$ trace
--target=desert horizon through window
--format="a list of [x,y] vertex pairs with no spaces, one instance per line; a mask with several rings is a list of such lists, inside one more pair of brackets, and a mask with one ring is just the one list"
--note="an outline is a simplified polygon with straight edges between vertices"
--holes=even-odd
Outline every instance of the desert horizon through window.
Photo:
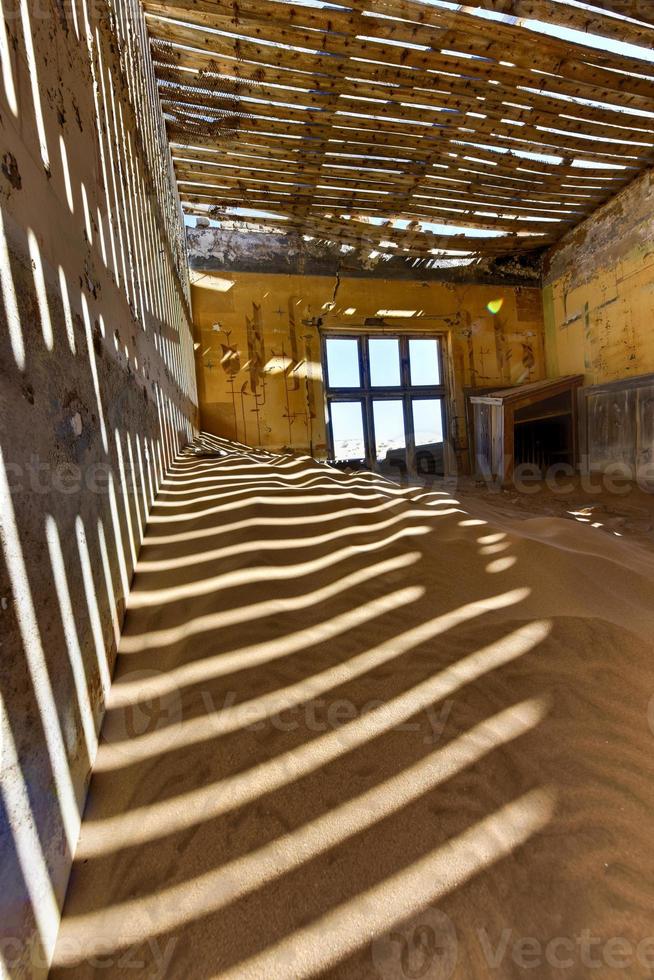
[[391,335],[361,334],[357,336],[324,335],[326,395],[331,456],[340,465],[364,464],[374,470],[401,478],[410,471],[425,475],[444,474],[444,402],[445,388],[442,382],[442,350],[440,337],[413,337],[407,334]]

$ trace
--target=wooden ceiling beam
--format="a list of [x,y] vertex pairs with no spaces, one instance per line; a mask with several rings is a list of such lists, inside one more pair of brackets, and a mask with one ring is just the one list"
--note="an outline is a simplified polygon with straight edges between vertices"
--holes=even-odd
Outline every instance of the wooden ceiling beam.
[[[448,112],[435,114],[427,108],[413,108],[389,98],[384,104],[370,104],[370,111],[381,119],[402,117],[409,121],[437,123],[454,134],[462,127],[493,136],[497,133],[559,146],[561,150],[576,151],[584,155],[602,154],[617,159],[624,157],[626,148],[635,159],[649,157],[654,149],[654,132],[636,133],[625,127],[606,132],[578,121],[561,118],[549,113],[538,113],[502,103],[497,107],[468,99],[463,107],[455,110],[453,99],[413,95],[414,99],[420,98],[420,104],[440,106]],[[287,116],[297,121],[321,120],[331,104],[310,94],[306,98],[293,93],[283,94],[259,90],[256,98],[280,103],[284,99],[296,108],[288,109],[280,105],[269,106],[235,96],[233,106],[243,111],[280,117]],[[166,77],[159,85],[162,98],[178,98],[181,102],[218,107],[229,107],[233,101],[210,94],[211,88],[201,82],[174,87]],[[342,96],[337,106],[346,111],[367,108],[366,104]],[[477,118],[483,113],[486,119]],[[474,105],[475,115],[470,115]],[[559,134],[551,130],[563,130]]]
[[[513,37],[510,49],[495,41],[487,41],[489,23],[473,17],[476,30],[481,32],[478,40],[474,33],[455,37],[443,33],[439,39],[440,48],[450,51],[455,47],[455,53],[444,53],[440,50],[426,50],[345,38],[338,35],[319,35],[314,32],[293,31],[292,38],[282,29],[269,28],[265,45],[255,32],[248,36],[246,26],[239,26],[240,38],[204,30],[198,26],[182,26],[152,15],[147,17],[150,35],[163,41],[182,43],[201,50],[231,53],[241,57],[282,65],[290,63],[309,72],[351,75],[355,64],[357,73],[366,58],[370,63],[381,62],[385,70],[406,71],[448,71],[501,82],[507,78],[527,84],[535,71],[560,77],[571,83],[619,94],[623,99],[640,98],[653,105],[652,80],[635,77],[607,67],[555,56],[563,49],[555,46],[553,54],[548,39],[534,34],[526,39],[524,54]],[[432,19],[442,18],[437,8],[416,3]],[[329,51],[320,47],[319,42],[327,36],[332,38]],[[409,0],[383,0],[394,6],[395,2],[403,4]],[[513,63],[503,62],[508,49]],[[500,33],[498,24],[492,23],[493,34]],[[595,61],[601,60],[600,53],[593,50]],[[291,44],[298,48],[293,50],[283,46]],[[457,11],[456,17],[466,16]]]
[[[595,39],[601,35],[647,48],[654,34],[645,24],[631,24],[603,12],[552,0],[493,0],[493,10],[520,20],[490,18],[480,10],[489,0],[471,0],[464,8],[446,8],[412,0],[359,0],[356,6],[337,10],[261,0],[144,0],[160,94],[180,192],[188,208],[249,208],[271,212],[270,223],[368,248],[390,238],[410,255],[461,243],[481,254],[512,253],[545,246],[581,220],[654,161],[654,68],[646,61]],[[430,236],[419,230],[424,223],[502,234],[473,240],[472,235]],[[409,222],[407,231],[358,219],[366,215]],[[546,32],[550,21],[577,33],[565,39]]]
[[[380,42],[389,41],[423,45],[435,49],[463,46],[465,52],[505,62],[508,49],[515,64],[530,67],[535,64],[545,70],[552,70],[551,58],[563,63],[564,73],[576,60],[591,68],[605,68],[626,73],[633,72],[633,60],[611,50],[602,50],[583,42],[584,32],[575,35],[575,40],[565,40],[521,26],[510,26],[498,20],[490,21],[475,14],[473,4],[457,12],[408,0],[364,0],[352,11],[319,11],[303,5],[279,4],[264,0],[258,2],[227,4],[165,2],[161,0],[145,0],[144,7],[154,17],[181,19],[197,28],[222,31],[289,45],[302,46],[348,57],[358,56],[369,57],[381,45],[360,39],[371,36]],[[642,61],[642,74],[651,73],[647,60]],[[556,7],[563,5],[550,3],[549,11]]]
[[[154,45],[153,53],[159,78],[179,79],[191,72],[219,74],[238,79],[245,93],[252,96],[268,91],[272,94],[277,91],[277,98],[283,98],[282,91],[273,86],[298,87],[317,105],[334,92],[364,97],[413,98],[447,107],[479,108],[477,103],[484,99],[490,108],[513,101],[545,117],[549,113],[554,118],[562,113],[595,123],[621,126],[628,131],[632,128],[654,131],[651,102],[646,100],[625,112],[625,102],[618,97],[613,105],[608,101],[611,94],[595,89],[585,93],[589,100],[604,101],[607,107],[570,101],[571,97],[582,98],[585,91],[577,86],[567,86],[554,76],[529,75],[527,79],[529,92],[514,78],[503,77],[501,88],[491,86],[487,80],[464,76],[391,70],[391,75],[387,77],[381,72],[381,66],[356,65],[357,78],[304,71],[255,61],[239,60],[233,55],[200,52],[172,46],[165,55],[171,64],[161,61],[161,50]],[[643,114],[648,106],[651,115]]]
[[[633,60],[608,51],[601,51],[593,47],[581,48],[576,58],[570,55],[577,45],[521,28],[517,31],[495,21],[489,37],[488,22],[477,17],[446,12],[441,8],[426,8],[421,4],[415,4],[424,19],[421,25],[386,19],[364,18],[359,20],[359,26],[344,34],[300,30],[296,28],[275,28],[269,17],[257,23],[240,18],[238,25],[217,18],[214,29],[235,32],[255,40],[264,38],[281,44],[305,46],[313,50],[315,55],[334,54],[344,57],[381,58],[394,64],[414,64],[425,67],[438,67],[433,59],[439,57],[441,50],[454,48],[462,54],[493,61],[501,65],[506,56],[507,44],[511,43],[512,68],[538,69],[624,93],[649,95],[652,80],[650,63],[643,61],[640,67],[645,80],[633,76]],[[387,45],[385,41],[419,44],[430,49],[423,52],[412,52],[409,59],[398,47]],[[364,40],[354,32],[358,29],[376,37],[374,41]]]
[[[278,48],[242,41],[236,49],[234,39],[213,34],[211,50],[193,51],[177,47],[166,48],[164,56],[175,63],[214,72],[216,64],[240,65],[240,73],[256,80],[262,70],[286,83],[291,77],[294,83],[311,81],[329,91],[346,91],[352,77],[363,83],[383,89],[395,85],[415,91],[442,89],[483,98],[493,103],[507,99],[521,103],[536,98],[543,92],[553,101],[575,98],[602,104],[610,108],[583,106],[599,121],[633,118],[651,121],[654,104],[652,97],[628,96],[598,87],[562,79],[550,73],[516,71],[489,61],[453,59],[449,56],[444,57],[440,70],[377,62],[355,61],[334,57],[304,59],[295,52],[285,52]],[[156,38],[158,22],[153,22],[156,56],[162,58],[161,40]],[[642,114],[634,117],[626,112]]]

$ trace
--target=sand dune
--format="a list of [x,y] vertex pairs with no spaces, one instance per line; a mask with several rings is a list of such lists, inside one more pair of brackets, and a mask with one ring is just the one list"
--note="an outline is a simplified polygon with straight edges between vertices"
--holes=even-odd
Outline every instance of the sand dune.
[[188,450],[176,460],[154,508],[139,561],[56,955],[55,976],[230,978],[381,978],[646,977],[654,970],[654,786],[650,771],[654,745],[654,601],[654,559],[631,543],[550,517],[492,526],[446,492],[397,486],[369,473],[345,474],[302,457],[275,457],[205,436],[204,451],[221,448],[221,458]]

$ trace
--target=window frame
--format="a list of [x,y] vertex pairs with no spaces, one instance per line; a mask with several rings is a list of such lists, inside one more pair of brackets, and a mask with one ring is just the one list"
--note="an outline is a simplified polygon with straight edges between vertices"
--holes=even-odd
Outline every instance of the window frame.
[[[361,402],[362,408],[365,454],[363,460],[368,468],[374,471],[378,469],[378,465],[373,408],[373,401],[386,400],[401,400],[403,404],[407,467],[411,472],[416,472],[416,452],[412,405],[414,399],[439,399],[441,407],[443,439],[444,447],[447,441],[448,424],[447,409],[447,388],[444,370],[444,347],[447,335],[439,332],[429,333],[401,329],[369,330],[356,331],[333,328],[321,334],[321,353],[324,376],[324,391],[326,414],[326,429],[329,458],[335,459],[331,412],[331,402]],[[327,356],[327,340],[343,338],[357,339],[360,383],[358,387],[330,386]],[[369,346],[370,339],[393,339],[399,341],[400,386],[372,386],[370,373]],[[411,383],[409,351],[409,342],[413,339],[437,341],[439,376],[439,385],[415,385]],[[447,474],[447,453],[444,451],[445,469]]]

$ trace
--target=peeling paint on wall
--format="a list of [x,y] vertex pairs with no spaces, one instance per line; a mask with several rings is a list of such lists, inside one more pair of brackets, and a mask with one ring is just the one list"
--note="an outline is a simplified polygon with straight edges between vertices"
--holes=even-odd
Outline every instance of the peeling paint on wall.
[[654,371],[654,220],[654,171],[649,171],[630,185],[562,241],[546,257],[544,281],[544,305],[550,373],[584,373],[588,384],[603,383]]
[[345,278],[357,277],[417,281],[432,281],[506,285],[540,286],[542,251],[493,257],[478,257],[470,261],[430,257],[418,259],[403,255],[384,255],[373,250],[362,251],[327,240],[305,237],[294,231],[277,232],[263,226],[251,225],[249,231],[240,224],[232,227],[229,221],[221,221],[220,228],[201,225],[186,228],[191,269],[230,272],[258,272],[262,274],[341,275]]

